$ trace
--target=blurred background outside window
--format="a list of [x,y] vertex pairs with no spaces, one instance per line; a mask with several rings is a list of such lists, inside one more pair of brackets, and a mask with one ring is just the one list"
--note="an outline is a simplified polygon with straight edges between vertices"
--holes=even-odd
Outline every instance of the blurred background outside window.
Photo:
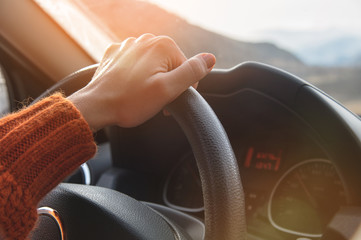
[[99,61],[107,45],[113,41],[121,41],[130,36],[137,37],[147,32],[159,35],[167,35],[173,37],[188,57],[201,52],[213,52],[217,58],[216,68],[230,68],[244,61],[256,61],[272,65],[292,73],[310,82],[341,102],[356,113],[361,114],[361,0],[355,0],[275,0],[269,1],[263,0],[144,0],[72,0],[34,0],[56,20],[95,60]]

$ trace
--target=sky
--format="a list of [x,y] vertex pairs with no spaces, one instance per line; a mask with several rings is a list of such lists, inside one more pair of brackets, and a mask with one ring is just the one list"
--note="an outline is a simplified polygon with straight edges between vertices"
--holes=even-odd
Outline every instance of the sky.
[[[289,51],[306,63],[313,65],[324,65],[322,66],[353,64],[356,60],[360,66],[361,52],[361,0],[135,0],[154,3],[167,10],[176,14],[191,23],[238,40],[254,42],[270,42],[275,44],[279,47]],[[109,43],[109,39],[103,39],[103,35],[98,33],[90,34],[91,38],[85,37],[87,41],[82,41],[93,26],[78,29],[70,17],[64,17],[72,11],[80,11],[73,7],[72,0],[36,0],[39,4],[52,13],[53,17],[57,18],[58,22],[69,21],[63,24],[69,27],[75,36],[80,36],[80,42],[87,44],[86,49],[92,49],[96,46],[105,46]],[[77,22],[87,23],[87,17],[80,18],[82,14],[72,14],[77,17]],[[98,51],[94,51],[94,56],[97,60],[102,56],[103,48]],[[97,35],[97,40],[94,44],[93,37]]]
[[[298,45],[305,41],[313,41],[305,35],[312,35],[319,38],[326,37],[325,33],[333,35],[349,33],[361,36],[361,0],[302,0],[298,1],[292,0],[145,0],[156,4],[184,18],[189,22],[240,40],[259,41],[267,39],[272,39],[276,42],[286,38],[279,39],[277,35],[285,35],[291,33],[303,33],[305,39],[292,39],[292,41],[299,41]],[[280,43],[290,48],[294,44],[285,42]]]

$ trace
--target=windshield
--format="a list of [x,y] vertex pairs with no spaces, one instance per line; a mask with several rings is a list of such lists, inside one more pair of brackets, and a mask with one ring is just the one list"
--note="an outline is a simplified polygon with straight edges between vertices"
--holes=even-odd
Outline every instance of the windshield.
[[354,112],[361,114],[361,2],[357,0],[304,0],[300,1],[278,0],[269,1],[265,0],[160,0],[139,1],[135,0],[78,0],[74,1],[66,0],[61,1],[53,0],[36,0],[37,3],[55,19],[95,60],[99,61],[107,45],[113,41],[121,41],[130,36],[136,37],[148,32],[158,35],[169,35],[175,40],[188,57],[200,52],[213,52],[217,58],[216,68],[229,68],[245,61],[256,61],[276,66],[292,73],[310,82],[341,102]]

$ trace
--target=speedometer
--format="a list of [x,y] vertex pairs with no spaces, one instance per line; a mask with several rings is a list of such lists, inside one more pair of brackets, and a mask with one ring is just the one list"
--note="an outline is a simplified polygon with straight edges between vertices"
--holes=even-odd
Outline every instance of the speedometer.
[[337,211],[339,207],[346,204],[347,200],[346,192],[342,181],[335,167],[330,161],[323,159],[313,159],[299,163],[290,169],[280,178],[272,192],[269,203],[268,212],[269,219],[273,226],[282,231],[298,235],[310,237],[320,237],[325,228],[332,217]]

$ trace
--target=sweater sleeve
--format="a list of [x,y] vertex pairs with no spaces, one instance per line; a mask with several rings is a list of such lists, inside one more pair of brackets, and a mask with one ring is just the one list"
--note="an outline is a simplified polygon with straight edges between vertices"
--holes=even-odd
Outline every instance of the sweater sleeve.
[[38,203],[47,193],[84,162],[92,157],[96,151],[96,146],[94,142],[92,133],[87,123],[73,104],[59,94],[55,94],[30,107],[0,119],[0,236],[6,236],[6,239],[25,239],[34,226],[37,219],[37,213],[36,208]]

